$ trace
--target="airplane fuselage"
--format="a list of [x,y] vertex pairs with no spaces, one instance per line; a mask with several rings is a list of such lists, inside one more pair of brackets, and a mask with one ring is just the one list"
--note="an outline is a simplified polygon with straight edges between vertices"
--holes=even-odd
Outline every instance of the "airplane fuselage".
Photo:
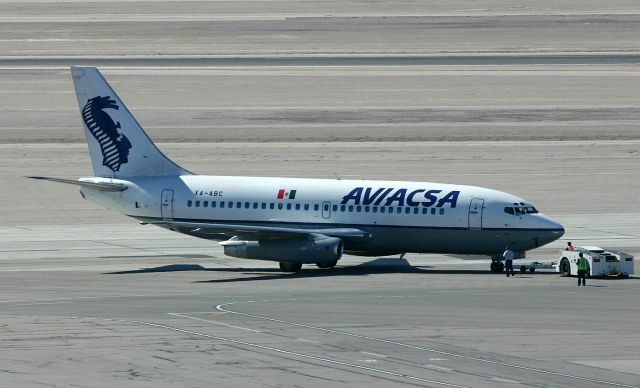
[[[165,177],[138,177],[126,179],[89,178],[83,180],[126,184],[127,190],[119,192],[106,192],[83,187],[82,191],[87,199],[146,222],[165,221],[199,222],[310,229],[323,228],[355,228],[368,232],[367,239],[343,239],[345,252],[362,255],[381,255],[406,252],[423,253],[480,254],[494,255],[502,252],[507,244],[512,250],[522,252],[541,246],[557,239],[565,232],[562,226],[552,219],[535,211],[521,211],[513,209],[536,209],[524,200],[510,194],[482,187],[423,182],[346,180],[185,175]],[[224,241],[228,236],[203,232],[195,228],[159,224],[172,230],[202,238]]]

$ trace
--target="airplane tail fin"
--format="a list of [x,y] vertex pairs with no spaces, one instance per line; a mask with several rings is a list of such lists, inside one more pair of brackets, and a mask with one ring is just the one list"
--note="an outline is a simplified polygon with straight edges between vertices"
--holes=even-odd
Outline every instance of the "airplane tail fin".
[[161,176],[190,175],[191,173],[177,165],[167,157],[158,149],[97,68],[91,67],[80,67],[72,66],[71,71],[92,162],[95,176],[102,177]]

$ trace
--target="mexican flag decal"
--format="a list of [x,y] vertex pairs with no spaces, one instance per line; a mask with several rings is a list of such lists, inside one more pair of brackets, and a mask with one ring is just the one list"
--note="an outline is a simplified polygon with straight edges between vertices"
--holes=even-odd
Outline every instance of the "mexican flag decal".
[[281,189],[278,191],[277,198],[278,199],[295,199],[296,191],[297,190],[291,190]]

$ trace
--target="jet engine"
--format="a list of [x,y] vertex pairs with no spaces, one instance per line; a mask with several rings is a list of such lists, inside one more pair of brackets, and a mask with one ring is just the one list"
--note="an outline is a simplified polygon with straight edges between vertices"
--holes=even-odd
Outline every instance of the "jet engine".
[[311,263],[334,262],[341,258],[343,251],[343,243],[341,239],[333,237],[323,236],[315,236],[311,238],[303,240],[269,240],[245,241],[235,238],[222,243],[225,255],[239,258],[297,263]]

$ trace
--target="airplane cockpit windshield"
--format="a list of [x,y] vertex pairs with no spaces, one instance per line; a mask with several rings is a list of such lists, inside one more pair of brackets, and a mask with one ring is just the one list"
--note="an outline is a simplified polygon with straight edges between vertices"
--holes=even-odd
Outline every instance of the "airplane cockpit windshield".
[[532,214],[539,213],[537,209],[531,205],[529,205],[522,203],[514,203],[513,206],[509,206],[504,208],[504,212],[508,214],[513,215],[519,216],[527,214]]

